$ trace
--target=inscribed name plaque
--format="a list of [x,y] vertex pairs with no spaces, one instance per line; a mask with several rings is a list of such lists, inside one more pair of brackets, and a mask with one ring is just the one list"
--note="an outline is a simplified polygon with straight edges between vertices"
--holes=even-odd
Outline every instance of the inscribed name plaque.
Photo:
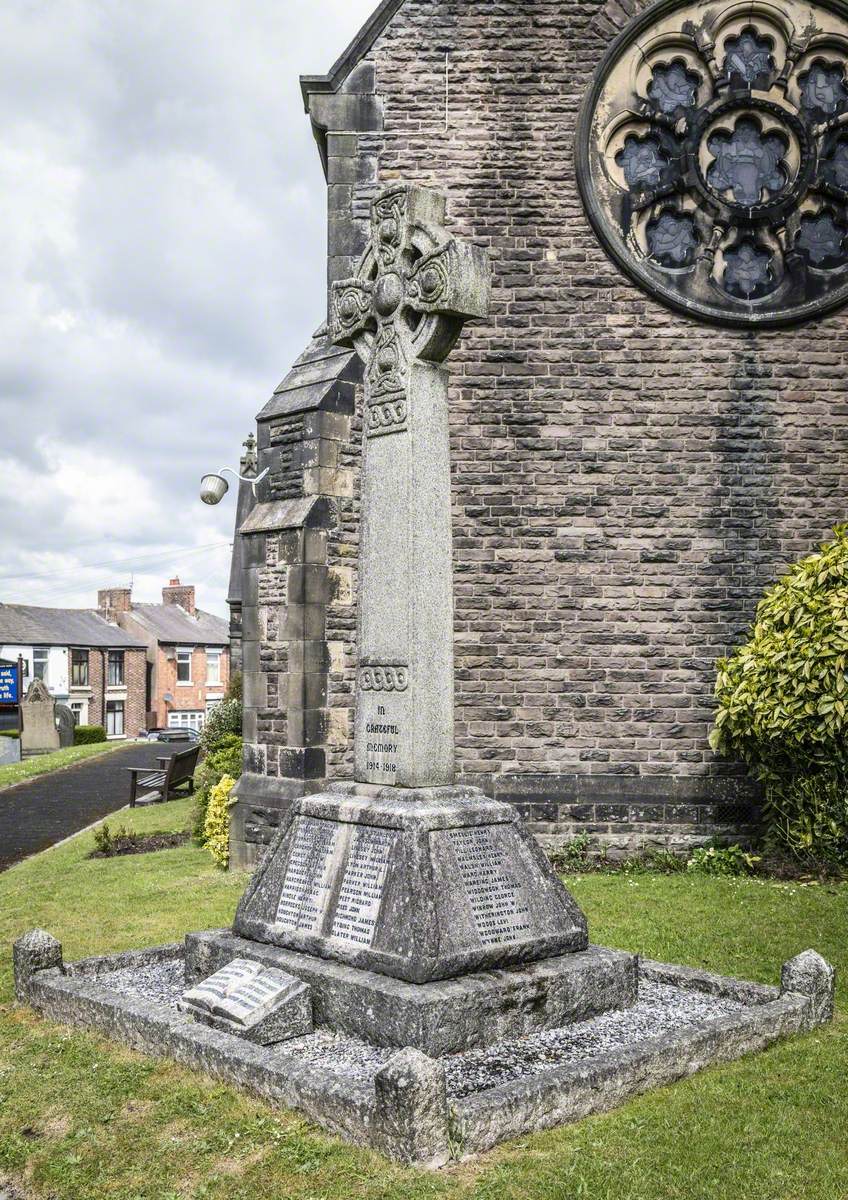
[[265,1045],[272,1044],[310,1033],[312,1029],[312,1008],[310,991],[306,984],[285,972],[245,959],[236,959],[211,976],[183,993],[179,1008],[202,1023]]
[[340,889],[331,931],[332,937],[370,948],[372,944],[380,909],[389,861],[397,841],[397,831],[375,827],[361,826],[354,829],[350,844],[349,855]]
[[292,844],[277,910],[275,923],[283,929],[316,934],[321,931],[331,894],[333,873],[332,868],[340,827],[332,822],[303,817],[296,820]]
[[[533,933],[533,921],[527,896],[520,877],[523,873],[510,838],[512,831],[508,826],[455,828],[437,836],[445,839],[455,860],[456,872],[465,894],[465,899],[472,926],[482,946],[487,947],[528,939]],[[461,904],[461,897],[453,897],[453,903]]]

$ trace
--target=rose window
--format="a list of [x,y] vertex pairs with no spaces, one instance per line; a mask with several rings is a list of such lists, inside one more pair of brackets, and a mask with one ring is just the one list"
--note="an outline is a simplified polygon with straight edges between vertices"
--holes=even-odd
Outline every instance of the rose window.
[[578,138],[578,177],[588,215],[606,250],[642,287],[690,315],[739,324],[772,325],[804,320],[848,301],[848,18],[829,8],[750,2],[718,8],[665,1],[634,20],[603,60],[584,106]]

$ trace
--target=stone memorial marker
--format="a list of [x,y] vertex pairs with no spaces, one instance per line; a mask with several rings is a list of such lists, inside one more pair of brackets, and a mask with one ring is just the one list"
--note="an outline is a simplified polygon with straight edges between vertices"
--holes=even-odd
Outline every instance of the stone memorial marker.
[[55,704],[55,721],[60,743],[60,748],[67,748],[74,745],[74,731],[76,723],[73,712],[66,704]]
[[21,749],[23,753],[46,753],[60,749],[60,738],[55,719],[55,701],[44,682],[36,678],[29,686],[24,700],[20,707],[22,728],[21,735]]
[[[415,986],[391,992],[387,1038],[407,1036],[416,1005],[429,996],[437,1006],[445,997],[420,990],[486,970],[568,957],[569,980],[550,1007],[540,1001],[539,1014],[569,1004],[599,963],[589,945],[585,918],[510,805],[492,801],[477,789],[454,786],[452,545],[447,370],[441,365],[469,320],[489,311],[489,266],[484,251],[455,239],[444,227],[445,200],[438,192],[396,185],[376,197],[372,209],[372,240],[356,278],[334,285],[330,322],[336,342],[355,346],[364,361],[365,397],[359,604],[359,665],[356,689],[355,780],[294,801],[237,911],[234,934],[310,957],[310,984],[320,991],[314,960],[325,962],[324,984],[341,985],[338,963],[361,974],[372,1006],[386,1001],[381,975]],[[605,983],[588,989],[583,1004],[598,1012],[629,997],[633,973],[630,955],[603,965]],[[494,994],[467,1025],[471,1042],[487,1039],[507,999],[493,982]],[[356,1033],[360,1010],[353,1004],[344,1027]]]
[[365,365],[365,434],[360,537],[358,635],[359,667],[356,684],[355,779],[360,782],[406,787],[446,785],[454,780],[452,531],[447,371],[441,366],[469,318],[486,316],[489,308],[490,272],[485,251],[449,236],[444,230],[445,200],[437,192],[399,185],[381,194],[372,208],[372,243],[356,278],[334,285],[331,312],[332,336],[337,343],[356,348]]

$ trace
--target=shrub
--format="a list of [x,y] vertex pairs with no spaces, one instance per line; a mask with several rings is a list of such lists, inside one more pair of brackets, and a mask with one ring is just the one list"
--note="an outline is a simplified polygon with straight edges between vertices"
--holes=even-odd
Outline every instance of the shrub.
[[20,732],[17,730],[0,730],[0,737],[3,737],[17,739],[20,737]]
[[694,850],[687,864],[690,871],[717,876],[743,876],[753,874],[761,858],[747,852],[737,845],[726,847],[714,844]]
[[206,815],[212,789],[227,775],[236,781],[242,773],[242,760],[243,740],[238,734],[227,733],[220,738],[215,748],[208,751],[195,772],[194,778],[195,794],[192,821],[192,834],[198,844],[203,844]]
[[231,794],[236,782],[231,776],[225,775],[210,790],[204,825],[204,845],[216,863],[223,869],[227,869],[229,862],[229,837],[231,809],[236,800]]
[[848,634],[848,526],[839,526],[832,541],[823,545],[818,552],[797,563],[761,600],[748,641],[729,658],[719,661],[716,691],[718,710],[710,743],[716,751],[741,757],[766,785],[766,816],[770,839],[794,851],[848,862]]
[[207,718],[200,739],[202,748],[207,752],[215,748],[226,735],[231,734],[242,735],[242,705],[240,700],[236,698],[229,698],[224,700],[213,709]]
[[243,702],[243,676],[241,672],[234,672],[231,677],[225,698],[225,700],[237,700],[241,705]]
[[107,741],[107,735],[104,727],[100,725],[77,725],[74,729],[74,746],[100,743]]

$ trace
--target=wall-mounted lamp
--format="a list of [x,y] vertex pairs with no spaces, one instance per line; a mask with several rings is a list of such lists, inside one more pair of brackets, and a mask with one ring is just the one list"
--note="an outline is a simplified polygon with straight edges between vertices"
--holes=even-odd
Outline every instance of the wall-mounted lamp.
[[224,476],[225,472],[231,474],[240,481],[251,483],[254,497],[256,497],[256,488],[269,472],[270,468],[266,468],[262,473],[254,477],[242,475],[230,468],[225,467],[217,474],[207,474],[201,479],[200,498],[207,505],[217,505],[223,498],[229,489],[229,485]]

